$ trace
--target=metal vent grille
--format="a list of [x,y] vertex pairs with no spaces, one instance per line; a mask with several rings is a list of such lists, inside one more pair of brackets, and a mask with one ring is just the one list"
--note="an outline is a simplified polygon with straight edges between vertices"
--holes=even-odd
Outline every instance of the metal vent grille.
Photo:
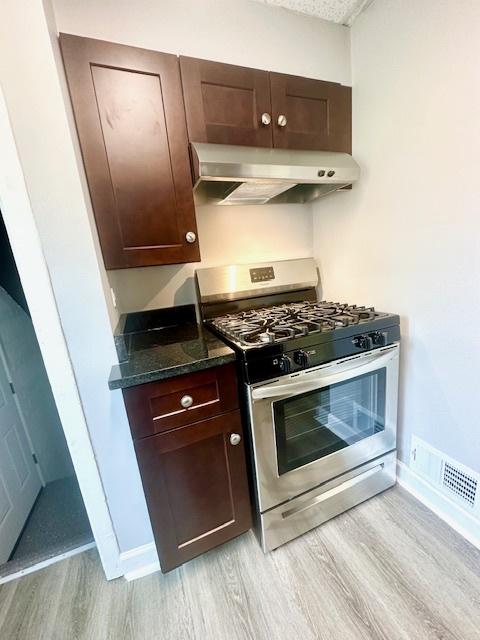
[[466,473],[445,461],[443,468],[442,484],[463,501],[474,508],[477,489],[478,481]]
[[433,447],[413,434],[411,447],[410,464],[411,470],[427,481],[460,507],[475,518],[480,519],[480,473],[470,468]]

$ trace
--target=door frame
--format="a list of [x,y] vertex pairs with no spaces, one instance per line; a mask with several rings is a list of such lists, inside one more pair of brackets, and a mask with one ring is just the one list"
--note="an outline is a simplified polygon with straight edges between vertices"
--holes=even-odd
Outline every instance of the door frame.
[[3,92],[0,86],[0,144],[2,151],[0,155],[0,206],[10,242],[50,383],[92,530],[107,579],[112,579],[123,575],[119,548],[91,441],[58,311],[54,294],[14,137]]

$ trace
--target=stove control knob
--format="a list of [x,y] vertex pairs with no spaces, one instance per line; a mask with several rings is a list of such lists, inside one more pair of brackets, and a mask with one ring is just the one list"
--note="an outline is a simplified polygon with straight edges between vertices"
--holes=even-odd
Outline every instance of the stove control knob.
[[368,335],[371,339],[374,346],[384,346],[386,343],[386,335],[383,333],[379,332],[375,332]]
[[361,336],[357,336],[353,339],[353,343],[357,348],[364,349],[368,349],[372,347],[373,342],[371,336],[362,335]]
[[279,363],[280,367],[280,370],[284,373],[290,373],[292,369],[292,361],[290,357],[286,355],[283,355],[280,359]]
[[309,357],[307,353],[303,350],[299,350],[294,353],[294,362],[298,365],[302,367],[306,367],[307,366],[309,361]]

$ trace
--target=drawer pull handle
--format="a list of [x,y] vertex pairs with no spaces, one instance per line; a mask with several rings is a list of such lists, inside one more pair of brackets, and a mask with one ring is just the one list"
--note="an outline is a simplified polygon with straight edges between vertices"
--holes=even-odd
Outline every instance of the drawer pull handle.
[[278,122],[278,126],[283,127],[285,127],[287,124],[287,119],[285,115],[284,114],[280,114],[278,117],[277,124]]
[[190,408],[193,404],[193,399],[192,397],[188,395],[184,395],[181,399],[181,401],[180,401],[183,408]]
[[236,433],[232,433],[230,436],[230,443],[234,446],[238,445],[241,441],[241,435]]

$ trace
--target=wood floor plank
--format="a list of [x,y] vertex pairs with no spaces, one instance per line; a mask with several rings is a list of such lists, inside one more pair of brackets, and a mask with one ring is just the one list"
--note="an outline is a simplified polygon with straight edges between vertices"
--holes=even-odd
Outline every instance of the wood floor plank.
[[0,630],[5,626],[7,613],[10,609],[19,581],[18,580],[6,584],[2,587],[0,587]]
[[[368,571],[375,585],[389,584],[396,589],[389,594],[395,604],[391,611],[405,610],[406,621],[415,620],[417,630],[422,629],[422,638],[446,637],[459,640],[463,638],[478,638],[478,617],[474,612],[478,610],[475,600],[470,603],[456,583],[460,563],[451,560],[442,564],[438,562],[439,552],[433,532],[422,530],[422,537],[417,539],[397,524],[394,528],[388,524],[388,512],[376,498],[356,512],[342,515],[342,535],[335,537],[343,558],[347,558],[350,565],[360,565],[358,570],[363,574],[367,573],[365,565],[368,561]],[[422,544],[431,535],[430,553],[425,553]],[[478,595],[480,583],[476,577],[470,585]],[[447,597],[443,596],[443,586],[448,582]],[[402,513],[399,508],[395,513]],[[437,526],[444,525],[437,521]]]
[[185,640],[192,640],[196,637],[194,633],[194,624],[201,612],[196,607],[192,608],[188,600],[183,579],[184,566],[165,575],[157,573],[129,584],[133,587],[130,614],[134,622],[135,634],[135,639],[140,638],[148,640],[156,640],[160,638],[185,638]]
[[[468,612],[471,607],[480,614],[480,551],[465,541],[448,526],[425,508],[419,509],[417,504],[416,512],[411,512],[411,518],[406,518],[406,505],[411,504],[400,491],[393,494],[395,501],[391,503],[384,501],[372,501],[369,506],[373,510],[368,514],[367,525],[373,535],[380,535],[383,522],[380,517],[387,518],[395,533],[395,541],[385,540],[387,550],[392,553],[391,546],[395,545],[395,552],[401,545],[406,550],[398,556],[403,557],[408,551],[411,557],[409,569],[421,580],[428,575],[430,581],[437,580],[441,583],[447,571],[452,595],[460,599],[455,608],[466,606]],[[428,512],[432,518],[428,526],[415,518],[423,510]],[[364,519],[366,514],[360,512],[359,517]],[[460,555],[463,562],[457,562]],[[388,528],[383,526],[384,531]],[[452,545],[453,539],[456,544]]]
[[[63,597],[63,584],[66,578],[65,566],[58,562],[44,570],[27,576],[17,581],[13,599],[6,612],[4,621],[0,629],[0,638],[11,640],[23,640],[33,638],[37,640],[51,640],[58,637],[55,622],[55,617]],[[8,583],[0,588],[0,592],[9,587],[14,583]]]
[[[358,581],[350,566],[337,554],[336,539],[332,545],[327,542],[323,531],[316,530],[297,540],[286,550],[289,556],[289,565],[296,568],[295,573],[299,582],[299,591],[303,600],[307,602],[313,621],[318,624],[317,606],[328,613],[323,622],[322,628],[329,631],[330,636],[334,638],[340,627],[344,638],[363,639],[377,638],[384,640],[393,636],[385,631],[385,621],[376,615],[375,604],[365,592],[362,583]],[[309,588],[305,589],[307,583]]]
[[[337,557],[342,558],[341,563],[347,565],[352,574],[351,583],[358,582],[363,589],[364,597],[373,602],[376,609],[376,616],[389,630],[387,636],[392,639],[417,637],[426,640],[433,638],[455,638],[444,627],[441,617],[437,618],[426,605],[424,595],[412,587],[397,565],[390,562],[375,538],[369,538],[366,542],[357,527],[353,527],[349,535],[348,529],[349,521],[345,518],[342,536],[334,535],[330,537],[324,533],[328,545],[335,544]],[[431,588],[436,589],[432,583]]]
[[386,640],[480,640],[480,553],[405,491],[396,487],[345,513],[268,555],[263,554],[251,532],[194,560],[165,576],[159,573],[128,583],[122,579],[106,582],[96,551],[92,550],[0,587],[0,640]]
[[[225,628],[231,628],[231,637],[240,639],[249,638],[261,639],[275,637],[275,633],[289,631],[289,637],[313,637],[308,631],[302,616],[298,616],[291,604],[288,590],[283,589],[278,575],[272,570],[273,564],[272,556],[264,556],[251,534],[238,539],[223,547],[221,552],[212,552],[200,560],[204,563],[202,567],[202,583],[197,583],[189,576],[188,584],[193,601],[200,600],[205,616],[207,637],[223,639]],[[283,613],[279,618],[278,611],[290,611],[289,620],[285,622]],[[235,623],[232,627],[232,619]]]

